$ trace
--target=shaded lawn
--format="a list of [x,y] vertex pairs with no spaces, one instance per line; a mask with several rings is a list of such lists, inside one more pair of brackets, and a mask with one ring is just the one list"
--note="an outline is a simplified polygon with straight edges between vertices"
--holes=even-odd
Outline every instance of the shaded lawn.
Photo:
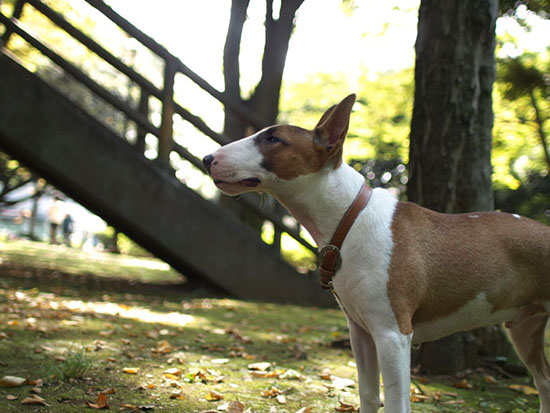
[[[0,245],[0,377],[7,375],[43,381],[37,390],[48,405],[22,405],[21,401],[31,395],[33,384],[12,388],[0,387],[0,411],[80,412],[91,411],[84,400],[95,402],[100,391],[105,393],[112,410],[194,412],[221,409],[229,401],[237,400],[255,412],[294,412],[309,408],[311,412],[334,412],[344,401],[358,408],[356,374],[352,355],[348,349],[331,347],[333,341],[346,335],[345,319],[341,311],[227,299],[209,290],[191,289],[178,283],[182,278],[156,260],[144,260],[139,267],[121,257],[102,254],[93,261],[84,253],[38,244],[18,242]],[[538,399],[508,389],[511,384],[530,385],[527,378],[504,380],[493,372],[478,371],[463,377],[416,378],[413,399],[421,401],[413,404],[414,412],[536,412]],[[253,372],[248,366],[262,362],[268,362],[265,372]]]

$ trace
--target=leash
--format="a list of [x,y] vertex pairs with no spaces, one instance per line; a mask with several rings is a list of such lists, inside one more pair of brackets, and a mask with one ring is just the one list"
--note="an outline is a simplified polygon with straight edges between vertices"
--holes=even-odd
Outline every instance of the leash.
[[340,304],[340,301],[334,290],[332,279],[341,266],[342,262],[340,251],[345,238],[360,212],[365,208],[369,201],[373,191],[364,182],[357,196],[344,215],[331,239],[329,244],[325,245],[318,253],[318,263],[320,282],[322,288],[331,291]]

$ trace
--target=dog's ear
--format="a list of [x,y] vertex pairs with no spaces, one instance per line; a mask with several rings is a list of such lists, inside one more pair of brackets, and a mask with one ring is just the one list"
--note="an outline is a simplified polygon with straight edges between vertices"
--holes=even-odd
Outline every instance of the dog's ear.
[[315,129],[319,128],[328,118],[334,110],[335,109],[337,105],[333,105],[333,106],[326,110],[320,119],[315,127]]
[[348,96],[338,104],[328,109],[322,116],[314,130],[316,137],[316,143],[320,144],[326,147],[330,150],[337,146],[341,146],[344,140],[348,130],[351,111],[356,98],[355,93]]

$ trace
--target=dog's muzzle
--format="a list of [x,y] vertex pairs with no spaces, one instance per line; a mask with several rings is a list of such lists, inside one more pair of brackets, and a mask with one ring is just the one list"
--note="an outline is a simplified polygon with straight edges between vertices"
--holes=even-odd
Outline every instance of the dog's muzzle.
[[210,174],[210,170],[214,160],[214,156],[210,154],[210,155],[205,156],[202,160],[204,166],[206,171]]

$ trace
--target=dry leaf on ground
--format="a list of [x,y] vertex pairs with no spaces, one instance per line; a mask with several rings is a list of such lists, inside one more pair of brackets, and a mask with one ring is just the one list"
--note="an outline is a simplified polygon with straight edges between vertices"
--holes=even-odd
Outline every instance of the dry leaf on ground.
[[175,391],[170,394],[170,399],[177,399],[181,400],[185,399],[185,396],[181,390],[177,390],[179,391]]
[[248,365],[248,369],[250,370],[259,371],[265,371],[271,367],[271,363],[267,362],[260,362],[256,363],[253,363]]
[[0,385],[6,387],[18,387],[23,385],[26,384],[27,379],[14,376],[5,376],[0,379]]
[[216,401],[223,400],[224,398],[224,396],[220,393],[212,390],[205,396],[206,400],[211,401]]
[[182,375],[181,374],[181,370],[177,368],[169,368],[163,372],[163,375],[178,376]]
[[350,412],[354,413],[359,412],[359,409],[354,407],[352,404],[340,401],[340,406],[334,410],[338,411],[336,412]]
[[232,413],[243,413],[245,405],[238,401],[230,401],[232,402],[225,403],[217,407],[217,411]]
[[465,379],[464,379],[461,381],[453,384],[454,387],[462,389],[471,389],[474,387]]
[[38,405],[49,406],[46,401],[46,400],[39,396],[35,394],[31,396],[26,398],[21,401],[21,404],[30,405]]
[[123,372],[127,374],[136,374],[138,373],[140,369],[136,367],[125,367],[124,369],[123,367]]
[[275,397],[282,393],[279,389],[273,386],[268,390],[262,391],[261,394],[264,397]]
[[512,390],[523,394],[529,396],[536,396],[540,393],[534,388],[529,386],[516,384],[512,384],[507,387]]
[[484,378],[485,383],[490,384],[497,384],[498,382],[498,380],[494,377],[488,374],[486,374],[485,373]]
[[284,395],[280,394],[276,396],[276,401],[280,404],[286,404],[287,402],[286,397]]
[[89,408],[100,410],[98,409],[107,409],[109,408],[109,404],[106,395],[102,392],[100,392],[97,398],[95,403],[90,402],[86,400],[85,401],[85,402]]

